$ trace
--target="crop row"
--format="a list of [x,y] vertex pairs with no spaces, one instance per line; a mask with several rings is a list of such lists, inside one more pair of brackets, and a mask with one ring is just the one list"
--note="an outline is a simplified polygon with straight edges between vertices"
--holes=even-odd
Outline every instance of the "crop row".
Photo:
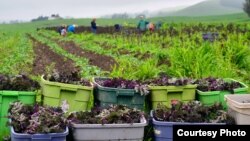
[[101,70],[95,66],[89,65],[88,60],[85,58],[78,57],[68,52],[61,48],[58,44],[53,41],[47,39],[47,38],[40,36],[36,34],[34,34],[30,35],[40,42],[50,47],[50,49],[59,54],[67,58],[72,59],[75,63],[76,65],[80,67],[82,71],[82,75],[86,77],[92,76],[93,75],[97,75],[101,73]]
[[20,33],[13,34],[5,33],[4,34],[0,34],[0,72],[5,73],[11,73],[16,74],[21,72],[25,72],[29,71],[30,67],[29,65],[32,64],[33,58],[33,53],[32,44],[29,40],[28,37]]

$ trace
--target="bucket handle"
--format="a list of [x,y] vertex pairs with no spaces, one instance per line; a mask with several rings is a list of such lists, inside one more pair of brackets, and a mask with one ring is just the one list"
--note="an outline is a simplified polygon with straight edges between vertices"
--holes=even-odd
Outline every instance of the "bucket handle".
[[118,96],[132,96],[130,97],[134,96],[135,92],[129,92],[118,90],[116,92],[117,97]]
[[71,91],[76,92],[78,90],[75,88],[65,87],[61,87],[61,90],[67,91]]
[[183,90],[184,89],[171,89],[169,90],[168,88],[167,92],[181,92],[182,94]]

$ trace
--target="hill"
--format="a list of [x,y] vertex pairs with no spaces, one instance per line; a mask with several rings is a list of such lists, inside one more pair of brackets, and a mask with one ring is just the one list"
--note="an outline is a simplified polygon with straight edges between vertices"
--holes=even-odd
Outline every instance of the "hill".
[[221,15],[237,13],[243,12],[242,8],[245,0],[208,0],[201,2],[192,6],[188,7],[178,11],[170,13],[166,13],[166,15],[177,16],[202,16],[217,15]]

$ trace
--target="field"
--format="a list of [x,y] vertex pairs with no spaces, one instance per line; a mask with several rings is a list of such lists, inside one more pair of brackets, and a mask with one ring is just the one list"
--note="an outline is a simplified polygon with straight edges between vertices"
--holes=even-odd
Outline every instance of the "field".
[[[133,19],[126,21],[128,25],[120,32],[113,31],[113,26],[108,26],[117,23],[121,23],[123,20],[115,20],[101,19],[97,21],[107,27],[100,27],[97,35],[90,33],[89,28],[80,26],[77,30],[77,34],[70,34],[66,37],[62,37],[54,30],[36,30],[37,28],[54,26],[60,23],[76,23],[79,25],[88,25],[90,19],[78,20],[72,20],[26,23],[10,25],[0,25],[0,60],[0,72],[11,74],[23,73],[28,74],[35,78],[40,75],[52,72],[54,68],[58,70],[67,71],[72,71],[80,68],[82,76],[89,79],[94,76],[102,76],[121,77],[129,79],[139,79],[144,80],[156,77],[159,73],[164,73],[172,76],[183,77],[202,78],[211,76],[225,78],[230,77],[244,82],[250,84],[250,51],[249,47],[250,43],[250,28],[249,19],[243,14],[234,14],[236,15],[211,17],[197,17],[193,18],[183,17],[169,17],[160,19],[165,23],[161,29],[152,33],[139,34],[134,27],[137,21]],[[219,38],[212,42],[202,40],[202,34],[206,32],[219,32]],[[157,22],[160,18],[150,19]]]
[[[90,80],[94,77],[118,77],[126,79],[145,81],[159,76],[163,74],[174,77],[199,79],[208,77],[225,78],[231,78],[242,82],[250,86],[250,25],[249,18],[244,14],[240,13],[231,15],[198,17],[175,17],[153,18],[148,20],[155,22],[160,20],[164,23],[161,28],[152,32],[148,31],[141,33],[136,28],[137,19],[97,19],[98,27],[97,34],[91,33],[89,25],[91,19],[78,19],[56,20],[14,24],[0,24],[0,74],[24,74],[29,76],[35,80],[40,81],[41,75],[54,73],[55,71],[61,74],[73,74],[79,71],[82,78]],[[57,31],[58,26],[62,24],[74,24],[78,25],[75,34],[69,33],[65,36],[61,36]],[[219,35],[208,40],[204,39],[204,33],[215,33]],[[148,128],[145,133],[145,138],[151,140],[153,128]],[[122,23],[122,29],[116,32],[113,26],[115,23]],[[93,95],[92,95],[88,104],[94,105]],[[141,107],[147,108],[147,103]],[[4,82],[2,77],[0,81]]]

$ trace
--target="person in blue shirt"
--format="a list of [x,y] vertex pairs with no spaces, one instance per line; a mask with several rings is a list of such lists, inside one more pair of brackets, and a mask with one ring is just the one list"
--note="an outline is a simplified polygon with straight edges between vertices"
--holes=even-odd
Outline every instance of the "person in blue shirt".
[[70,32],[75,33],[75,29],[76,25],[75,24],[68,26],[68,30],[67,28],[68,32]]
[[92,22],[91,20],[91,29],[94,34],[96,34],[97,28],[96,22],[96,18],[93,18]]

